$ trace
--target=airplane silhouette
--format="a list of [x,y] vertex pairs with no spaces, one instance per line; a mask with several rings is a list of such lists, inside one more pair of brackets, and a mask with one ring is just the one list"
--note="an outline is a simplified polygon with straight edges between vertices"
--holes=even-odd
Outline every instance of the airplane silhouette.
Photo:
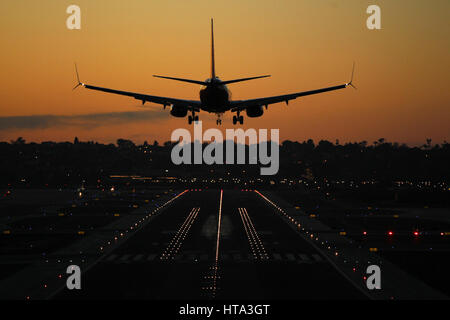
[[72,89],[75,90],[78,86],[82,86],[88,89],[132,97],[145,103],[150,102],[163,105],[165,110],[166,106],[171,106],[170,115],[177,117],[186,117],[187,113],[191,113],[188,118],[188,124],[199,120],[197,113],[202,110],[211,113],[215,113],[218,117],[216,123],[221,124],[221,117],[226,111],[237,112],[233,117],[233,124],[239,123],[243,125],[243,116],[239,114],[245,110],[248,117],[260,117],[264,114],[263,105],[267,109],[269,104],[273,104],[283,102],[287,103],[291,100],[304,96],[342,89],[351,86],[356,89],[352,84],[354,71],[354,63],[350,82],[340,85],[314,90],[276,96],[244,100],[231,100],[231,94],[226,85],[233,83],[268,77],[270,77],[270,75],[252,77],[223,81],[216,76],[215,69],[214,40],[213,19],[211,19],[211,73],[210,77],[204,81],[178,78],[165,76],[153,75],[155,77],[185,82],[202,85],[200,92],[200,101],[194,100],[188,100],[150,95],[117,90],[81,83],[76,64],[75,67],[78,84]]

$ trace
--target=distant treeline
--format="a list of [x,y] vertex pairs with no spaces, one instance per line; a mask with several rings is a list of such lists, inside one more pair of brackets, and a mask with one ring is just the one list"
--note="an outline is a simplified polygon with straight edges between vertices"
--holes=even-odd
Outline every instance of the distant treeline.
[[[301,142],[285,141],[279,146],[280,154],[280,169],[276,177],[260,176],[260,165],[174,165],[171,160],[172,142],[145,144],[138,145],[130,140],[118,139],[116,144],[102,144],[94,142],[80,142],[77,138],[72,142],[58,142],[28,143],[22,138],[9,142],[0,142],[0,184],[4,186],[11,185],[42,186],[47,184],[51,186],[71,186],[78,185],[84,180],[88,184],[104,181],[111,175],[165,176],[178,177],[219,177],[260,178],[266,180],[276,178],[303,178],[352,179],[356,180],[373,179],[378,181],[415,180],[450,181],[450,144],[446,142],[442,144],[432,145],[430,138],[422,147],[410,147],[404,144],[393,143],[380,139],[369,146],[366,141],[342,144],[337,141],[333,143],[325,140],[316,143],[312,140]],[[248,146],[244,146],[248,155]]]

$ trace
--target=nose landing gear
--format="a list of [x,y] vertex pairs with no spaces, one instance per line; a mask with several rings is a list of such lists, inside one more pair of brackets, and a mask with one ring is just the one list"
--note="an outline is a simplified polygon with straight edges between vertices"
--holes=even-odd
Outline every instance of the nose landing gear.
[[221,118],[222,114],[220,113],[217,114],[218,118],[216,121],[217,126],[218,125],[221,125],[222,123],[222,119]]

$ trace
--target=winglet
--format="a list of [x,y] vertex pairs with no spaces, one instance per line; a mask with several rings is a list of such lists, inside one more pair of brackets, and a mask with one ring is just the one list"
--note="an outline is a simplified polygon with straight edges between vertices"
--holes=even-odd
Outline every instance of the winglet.
[[77,85],[71,90],[74,90],[80,86],[84,86],[84,83],[81,82],[79,77],[79,73],[78,72],[76,62],[75,64],[75,68],[77,80]]
[[352,87],[356,90],[357,89],[353,84],[354,71],[355,67],[355,62],[353,62],[353,64],[351,78],[350,82],[346,84],[346,86],[350,86]]

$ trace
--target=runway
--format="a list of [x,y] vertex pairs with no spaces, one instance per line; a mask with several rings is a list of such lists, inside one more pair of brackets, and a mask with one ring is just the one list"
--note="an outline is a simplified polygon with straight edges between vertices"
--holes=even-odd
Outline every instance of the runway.
[[254,191],[234,190],[189,190],[123,242],[117,245],[82,274],[82,290],[61,289],[53,298],[60,299],[150,299],[155,300],[178,299],[368,299],[365,295],[359,290],[332,265],[320,251],[316,249],[282,219],[275,208]]

